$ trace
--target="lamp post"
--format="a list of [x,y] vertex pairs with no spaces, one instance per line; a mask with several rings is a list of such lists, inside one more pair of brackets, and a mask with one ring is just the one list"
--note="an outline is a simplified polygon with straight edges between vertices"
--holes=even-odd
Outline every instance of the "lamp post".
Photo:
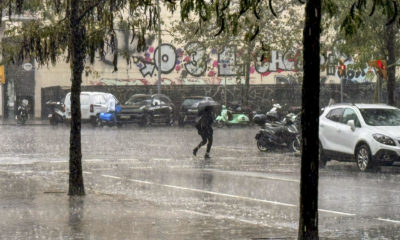
[[162,73],[161,66],[161,47],[162,43],[161,36],[161,10],[159,0],[157,0],[157,5],[159,14],[158,27],[158,57],[157,55],[158,61],[158,67],[157,65],[158,70],[158,74],[157,91],[159,95],[161,92],[161,71]]
[[346,67],[345,65],[341,65],[340,68],[340,78],[341,94],[341,101],[343,104],[343,83],[344,79],[343,76],[345,76],[345,71]]

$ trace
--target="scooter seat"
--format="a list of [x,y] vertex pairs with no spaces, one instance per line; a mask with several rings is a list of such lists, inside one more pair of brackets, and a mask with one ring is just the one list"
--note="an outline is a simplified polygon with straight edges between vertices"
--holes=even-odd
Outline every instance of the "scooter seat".
[[113,114],[111,113],[100,113],[99,118],[100,120],[111,121],[113,120]]

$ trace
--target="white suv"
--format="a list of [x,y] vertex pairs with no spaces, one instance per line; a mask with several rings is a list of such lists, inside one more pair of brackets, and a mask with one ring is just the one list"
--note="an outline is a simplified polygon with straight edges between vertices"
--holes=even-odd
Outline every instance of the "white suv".
[[[97,115],[103,112],[107,112],[107,107],[106,102],[108,93],[100,92],[81,92],[80,96],[81,108],[81,119],[84,121],[89,121],[94,126],[96,126]],[[68,93],[65,98],[64,102],[65,110],[65,116],[66,120],[71,120],[71,101],[70,99],[71,93]]]
[[324,167],[329,159],[333,159],[345,161],[349,161],[355,160],[360,171],[365,171],[377,165],[392,165],[394,161],[400,161],[400,109],[383,104],[335,104],[325,108],[319,119],[320,166]]

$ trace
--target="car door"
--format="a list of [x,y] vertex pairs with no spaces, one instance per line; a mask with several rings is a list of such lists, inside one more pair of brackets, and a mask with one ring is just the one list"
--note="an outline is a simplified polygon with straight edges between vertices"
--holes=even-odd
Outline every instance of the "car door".
[[339,148],[340,144],[338,140],[338,135],[339,125],[342,123],[340,122],[344,109],[342,108],[334,108],[327,113],[327,115],[321,117],[319,127],[319,134],[320,140],[322,143],[324,149],[327,150],[337,151],[340,147]]
[[90,98],[89,94],[82,94],[80,95],[81,109],[81,118],[84,119],[89,119],[90,117]]
[[97,115],[97,113],[105,112],[107,111],[106,98],[105,94],[96,94],[91,97],[93,97],[93,101],[94,115]]
[[[355,146],[358,140],[358,137],[360,133],[360,129],[361,127],[360,122],[356,113],[352,108],[345,108],[343,112],[343,114],[340,121],[342,123],[338,125],[338,133],[337,137],[338,143],[340,146],[341,152],[353,155]],[[351,129],[351,127],[346,123],[350,120],[353,120],[355,125],[355,129]]]

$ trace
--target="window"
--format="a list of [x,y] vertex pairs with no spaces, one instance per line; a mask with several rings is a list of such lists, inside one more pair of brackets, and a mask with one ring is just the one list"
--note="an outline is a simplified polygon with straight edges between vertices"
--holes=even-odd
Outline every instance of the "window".
[[398,109],[360,109],[361,114],[365,121],[367,125],[376,126],[400,126],[400,110]]
[[94,95],[94,104],[104,104],[106,103],[105,96],[103,95]]
[[342,116],[344,109],[342,108],[337,108],[332,110],[327,114],[326,118],[328,119],[336,122],[340,122],[340,120]]
[[346,108],[343,113],[343,115],[341,121],[342,123],[347,124],[347,123],[349,120],[353,120],[356,127],[361,127],[359,120],[356,113],[353,109],[349,108]]

